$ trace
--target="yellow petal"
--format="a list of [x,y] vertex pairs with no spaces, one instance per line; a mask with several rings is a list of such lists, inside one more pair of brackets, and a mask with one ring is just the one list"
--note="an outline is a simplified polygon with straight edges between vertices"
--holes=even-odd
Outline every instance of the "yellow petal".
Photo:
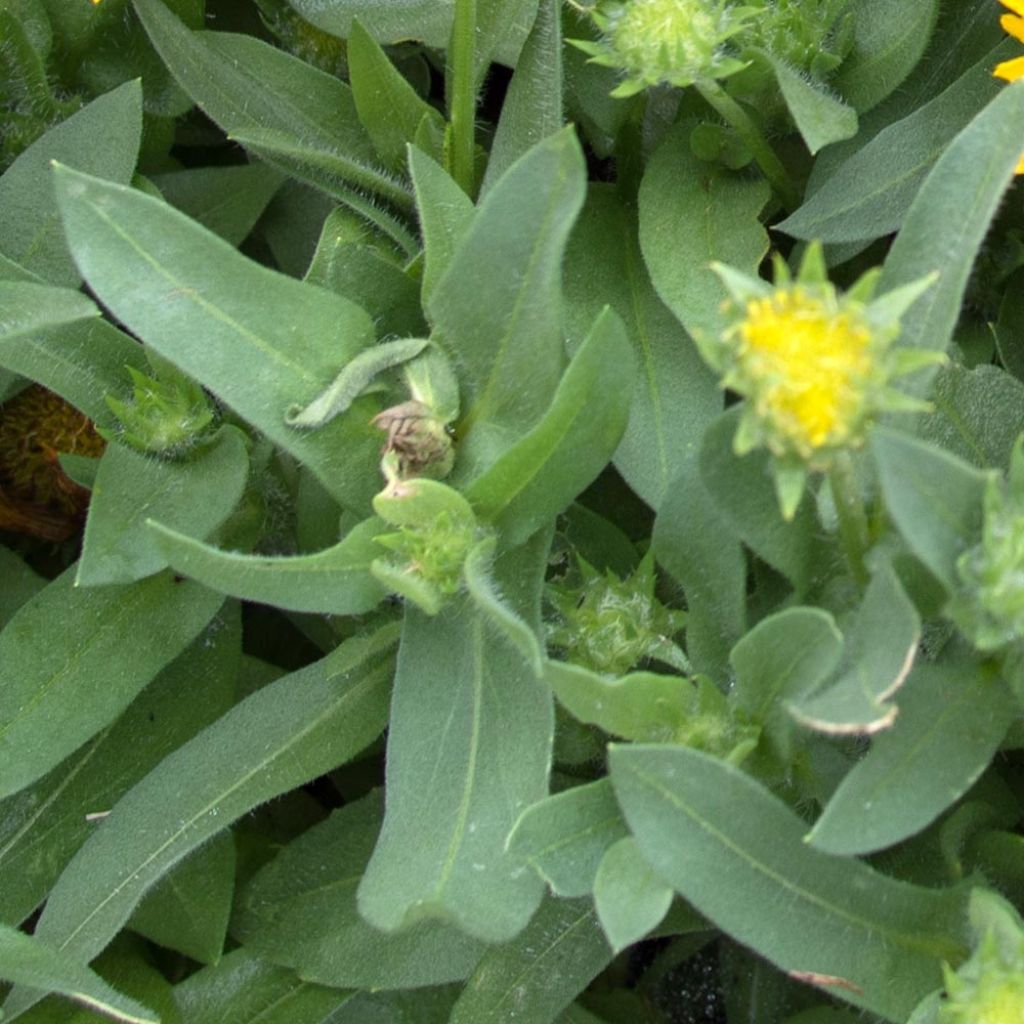
[[1024,0],[1000,0],[1004,5],[1016,14],[1024,18]]
[[1020,17],[1010,14],[1001,15],[1000,23],[1002,28],[1010,35],[1024,43],[1024,17]]
[[1024,156],[1022,156],[1020,161],[1017,166],[1015,170],[1015,174],[1020,175],[1024,174]]
[[993,72],[993,76],[1012,82],[1024,77],[1024,57],[1020,57],[1007,61],[1003,62],[997,65]]

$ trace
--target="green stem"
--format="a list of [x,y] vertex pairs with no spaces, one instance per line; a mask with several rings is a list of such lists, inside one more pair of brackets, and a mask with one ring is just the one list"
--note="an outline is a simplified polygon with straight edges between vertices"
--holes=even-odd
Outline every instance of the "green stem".
[[793,211],[799,203],[799,194],[782,162],[754,121],[736,100],[731,97],[722,86],[712,79],[696,82],[696,87],[706,101],[739,135],[753,153],[754,159],[786,208]]
[[849,453],[844,451],[838,454],[828,475],[837,514],[840,540],[852,575],[861,590],[868,584],[869,576],[864,560],[870,541],[868,520]]
[[475,42],[477,23],[476,0],[455,0],[454,19],[449,55],[450,77],[449,119],[450,123],[450,170],[454,179],[467,194],[472,197],[475,179],[475,130],[476,96]]

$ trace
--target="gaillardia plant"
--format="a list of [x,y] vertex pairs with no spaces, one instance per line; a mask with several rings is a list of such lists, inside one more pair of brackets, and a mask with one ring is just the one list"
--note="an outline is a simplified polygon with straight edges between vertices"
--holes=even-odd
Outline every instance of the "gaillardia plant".
[[0,0],[0,1014],[6,1024],[923,1024],[1024,1024],[1024,180],[1024,2],[1008,0]]

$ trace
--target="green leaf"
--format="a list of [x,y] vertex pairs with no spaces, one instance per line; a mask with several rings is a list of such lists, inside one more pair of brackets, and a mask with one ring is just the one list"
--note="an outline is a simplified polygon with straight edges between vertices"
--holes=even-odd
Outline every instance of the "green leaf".
[[484,945],[437,921],[423,921],[393,935],[376,930],[361,918],[356,907],[356,888],[370,858],[383,816],[383,795],[380,791],[334,812],[328,820],[313,827],[283,849],[245,888],[233,925],[233,933],[246,946],[272,962],[295,969],[303,979],[339,988],[392,989],[416,988],[462,980],[470,974],[484,952]]
[[13,552],[6,547],[0,546],[0,577],[3,581],[3,585],[0,589],[0,631],[20,607],[33,597],[45,586],[46,580],[35,572]]
[[594,899],[601,926],[613,950],[617,953],[643,938],[662,921],[673,899],[673,890],[656,875],[643,857],[633,837],[629,836],[618,841],[607,850],[598,868],[594,884]]
[[[67,868],[51,894],[35,931],[38,937],[58,949],[85,960],[95,956],[125,922],[146,890],[187,854],[258,805],[311,780],[353,757],[381,732],[385,722],[395,629],[386,627],[370,637],[350,640],[326,657],[257,691],[165,760],[125,795]],[[27,1009],[34,998],[18,988],[3,1007],[13,1015]]]
[[236,247],[247,237],[272,197],[281,185],[282,175],[275,169],[261,163],[236,165],[195,167],[153,175],[151,180],[170,204]]
[[159,1024],[159,1018],[146,1008],[111,988],[106,982],[78,960],[62,955],[40,940],[0,924],[0,979],[44,992],[58,992],[113,1019],[131,1024]]
[[117,443],[109,444],[101,460],[93,487],[89,513],[75,585],[91,586],[131,582],[157,572],[169,565],[152,533],[146,528],[146,521],[152,518],[191,535],[208,536],[226,520],[243,495],[249,468],[247,438],[236,426],[224,426],[210,443],[182,460],[158,459]]
[[816,848],[835,854],[865,854],[891,846],[922,830],[968,790],[987,767],[1017,713],[1015,700],[1003,682],[974,661],[954,661],[934,665],[924,664],[915,668],[901,694],[900,712],[892,729],[876,737],[868,754],[848,773],[806,838]]
[[73,855],[99,826],[91,815],[105,816],[123,794],[167,756],[230,707],[240,665],[241,625],[238,605],[230,601],[195,640],[148,685],[116,722],[35,784],[0,803],[0,921],[20,923],[39,905]]
[[232,907],[236,863],[234,842],[229,830],[217,834],[205,845],[192,853],[160,879],[137,906],[128,923],[128,927],[159,945],[175,950],[201,963],[216,963],[221,957]]
[[354,215],[339,206],[325,220],[313,260],[304,279],[309,283],[326,288],[362,307],[373,318],[380,337],[422,337],[428,332],[420,306],[420,284],[383,252],[380,246],[373,244],[368,232],[362,231],[353,240],[350,227]]
[[886,509],[908,546],[950,593],[958,587],[956,561],[963,552],[978,541],[981,532],[982,504],[986,476],[955,457],[937,448],[897,432],[878,428],[873,433],[871,443]]
[[360,614],[374,608],[388,593],[370,573],[370,564],[383,553],[373,539],[387,529],[380,520],[374,517],[359,524],[334,546],[313,554],[293,556],[261,556],[221,550],[150,520],[147,525],[157,547],[175,570],[204,583],[212,589],[243,599],[294,611],[327,614]]
[[[721,929],[785,971],[798,972],[805,981],[819,978],[828,993],[894,1021],[903,1021],[923,995],[940,984],[942,960],[957,962],[965,955],[966,891],[932,890],[887,878],[859,861],[824,854],[803,843],[804,823],[786,805],[742,772],[700,752],[676,746],[612,746],[610,753],[611,774],[620,804],[644,856],[664,879]],[[786,928],[780,928],[780,913],[785,915]]]
[[590,893],[601,860],[608,848],[628,833],[608,779],[604,778],[595,782],[576,786],[539,801],[527,809],[518,820],[508,839],[508,848],[513,857],[526,862],[544,879],[555,895],[562,897],[581,897]]
[[562,373],[564,360],[561,330],[560,293],[561,263],[567,236],[584,198],[584,165],[581,149],[572,130],[566,129],[536,146],[516,162],[485,197],[445,272],[429,297],[427,309],[435,331],[434,338],[461,369],[464,417],[458,427],[460,442],[458,475],[465,479],[487,466],[515,438],[534,426],[549,406]]
[[407,144],[413,142],[424,119],[437,132],[443,135],[445,124],[443,116],[418,95],[410,84],[395,67],[378,44],[354,17],[348,39],[347,55],[353,99],[361,122],[368,133],[381,160],[392,170],[401,172],[405,170]]
[[906,679],[916,655],[921,634],[920,617],[890,566],[883,564],[874,574],[846,639],[843,666],[838,680],[823,692],[809,697],[800,693],[789,704],[790,713],[800,722],[819,731],[836,735],[859,735],[872,734],[891,725],[897,714],[897,707],[889,701]]
[[623,738],[650,741],[672,742],[685,733],[686,724],[696,709],[697,689],[692,681],[681,676],[639,671],[618,677],[605,676],[584,667],[566,662],[548,661],[545,666],[545,677],[561,704],[579,721],[597,725],[605,731]]
[[240,948],[224,956],[218,964],[195,972],[174,987],[174,996],[186,1024],[323,1024],[336,1018],[336,1012],[351,999],[352,993],[323,987],[298,978],[293,972],[260,960],[250,949]]
[[504,541],[514,547],[563,511],[582,490],[594,480],[610,459],[625,429],[635,362],[621,321],[607,306],[599,315],[582,346],[570,362],[545,413],[528,433],[506,450],[464,491],[480,518],[493,524],[502,532]]
[[48,285],[25,282],[0,281],[0,305],[4,312],[4,318],[0,325],[0,346],[7,347],[14,342],[21,343],[25,337],[49,329],[62,327],[79,321],[99,317],[99,310],[86,296],[69,288],[59,288]]
[[158,52],[184,90],[229,136],[250,135],[268,145],[255,146],[288,173],[336,195],[339,184],[367,189],[400,201],[412,199],[399,183],[376,166],[376,152],[360,124],[351,90],[342,81],[249,35],[191,31],[158,0],[132,0],[137,13]]
[[[985,104],[998,94],[999,86],[991,77],[991,54],[948,89],[880,132],[856,150],[818,187],[795,212],[775,227],[797,238],[837,243],[872,239],[895,231],[907,218],[909,209],[919,195],[924,180],[956,134],[970,124]],[[936,250],[922,254],[928,269],[900,278],[898,284],[917,279],[937,267]],[[974,157],[977,171],[987,163],[976,155],[991,152],[986,148],[978,148]]]
[[[1020,158],[1020,140],[1024,133],[1024,84],[1010,83],[957,135],[921,187],[886,258],[878,289],[883,293],[918,280],[928,273],[939,271],[938,283],[927,290],[905,315],[900,345],[946,351],[959,315],[968,280],[978,252]],[[916,374],[906,389],[924,395],[931,374]]]
[[409,169],[416,195],[417,210],[423,242],[424,264],[422,287],[423,304],[427,306],[438,282],[442,279],[474,219],[475,208],[468,196],[441,166],[415,146],[410,146],[408,150]]
[[451,1015],[450,1024],[551,1024],[559,1014],[611,960],[612,954],[605,940],[590,899],[564,900],[548,898],[521,933],[511,942],[488,951],[467,983]]
[[828,556],[825,552],[812,502],[806,496],[789,522],[782,519],[769,466],[771,456],[765,451],[759,450],[741,457],[733,453],[733,440],[742,410],[741,406],[732,406],[705,431],[699,458],[701,480],[717,506],[718,513],[726,523],[753,551],[785,576],[799,594],[804,593],[827,567]]
[[98,311],[81,293],[44,285],[15,263],[0,266],[0,302],[9,318],[0,334],[0,366],[42,384],[62,396],[101,426],[112,426],[114,421],[104,395],[122,390],[127,379],[126,366],[142,370],[148,368],[141,346],[98,316]]
[[821,609],[808,607],[792,607],[762,620],[736,644],[728,658],[736,676],[732,697],[739,709],[752,720],[762,726],[765,733],[788,761],[790,754],[792,723],[786,712],[787,701],[818,689],[838,667],[843,650],[843,638],[830,614]]
[[74,587],[76,569],[73,565],[20,609],[0,635],[0,796],[8,796],[37,780],[118,716],[144,686],[191,642],[216,613],[224,598],[192,583],[176,583],[169,572],[131,585],[87,590]]
[[373,325],[363,310],[338,296],[261,267],[167,205],[140,193],[59,169],[58,193],[69,241],[90,284],[108,308],[151,347],[208,388],[271,439],[307,464],[341,503],[367,504],[376,484],[376,444],[369,436],[367,406],[358,402],[350,414],[313,433],[290,428],[284,420],[290,406],[309,403],[326,388],[341,367],[373,339]]
[[4,226],[0,244],[0,251],[37,275],[55,284],[77,287],[81,280],[68,251],[53,194],[49,185],[50,163],[57,161],[102,178],[124,184],[130,181],[135,169],[142,129],[141,86],[137,80],[126,83],[96,99],[74,115],[54,127],[23,152],[0,178],[0,221]]
[[[524,45],[503,102],[480,193],[484,196],[491,187],[517,159],[542,140],[557,133],[565,122],[562,106],[563,89],[562,60],[561,5],[555,0],[532,0],[537,12],[531,32]],[[502,5],[494,2],[495,10]]]
[[567,329],[573,342],[585,336],[595,317],[608,303],[621,316],[636,355],[640,372],[635,376],[628,426],[614,459],[617,470],[652,509],[657,509],[686,458],[698,444],[702,431],[722,409],[722,393],[713,374],[706,368],[690,338],[653,289],[639,249],[635,214],[621,202],[613,186],[593,183],[589,188],[586,204],[570,238],[565,271]]
[[911,4],[893,4],[888,0],[860,0],[853,6],[854,26],[852,50],[838,70],[831,84],[856,111],[863,112],[875,106],[898,87],[918,64],[928,45],[938,14],[939,0],[926,0]]
[[1015,299],[1024,281],[1024,268],[1019,268],[1007,278],[996,322],[990,326],[994,333],[1000,363],[1018,381],[1024,380],[1024,307]]
[[[358,892],[360,913],[374,926],[390,932],[426,916],[454,921],[462,931],[489,941],[503,941],[518,933],[538,905],[542,886],[506,849],[506,838],[523,810],[546,795],[554,718],[550,694],[518,651],[467,599],[454,599],[432,618],[407,605],[389,729],[386,767],[388,804],[382,833]],[[504,555],[495,563],[494,576],[510,607],[535,626],[539,607],[539,588],[546,562],[547,544],[532,544]]]
[[[928,399],[934,411],[923,414],[917,420],[915,433],[921,438],[980,468],[1007,469],[1013,444],[1024,429],[1024,384],[997,366],[983,365],[971,370],[952,364],[938,369]],[[1014,290],[1011,284],[1006,291],[1007,298],[1013,297]]]
[[853,137],[858,132],[858,122],[856,110],[839,99],[832,93],[804,77],[783,60],[766,55],[787,108],[811,154],[832,143]]
[[768,235],[757,219],[771,192],[766,181],[732,173],[698,160],[689,147],[690,124],[682,124],[669,133],[652,156],[645,171],[638,198],[641,248],[656,291],[691,335],[719,336],[726,323],[720,306],[727,295],[717,276],[708,267],[715,260],[754,274],[768,249]]
[[656,559],[684,589],[687,606],[686,653],[695,669],[719,680],[726,676],[729,650],[746,631],[746,561],[738,535],[725,523],[699,475],[696,452],[691,452],[681,464],[678,475],[670,483],[654,524],[652,544]]

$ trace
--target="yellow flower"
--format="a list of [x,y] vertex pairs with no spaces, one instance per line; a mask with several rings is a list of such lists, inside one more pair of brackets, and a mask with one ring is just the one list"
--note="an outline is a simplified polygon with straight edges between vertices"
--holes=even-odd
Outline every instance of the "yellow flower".
[[[1013,13],[1005,13],[1001,16],[1000,23],[1003,29],[1010,35],[1019,41],[1024,42],[1024,0],[999,0]],[[994,76],[1012,82],[1024,77],[1024,55],[998,64],[994,70]],[[1016,168],[1016,174],[1024,174],[1024,155]]]
[[784,517],[794,515],[809,471],[830,471],[838,452],[860,445],[872,418],[882,410],[919,410],[923,404],[887,386],[893,379],[943,359],[938,352],[913,348],[896,349],[891,346],[899,332],[899,318],[932,282],[932,276],[874,298],[879,271],[869,271],[843,295],[829,281],[820,244],[808,246],[795,281],[783,260],[775,260],[775,287],[721,264],[711,265],[730,293],[733,322],[719,338],[697,338],[702,357],[720,374],[722,386],[747,398],[732,446],[739,456],[761,446],[771,451],[777,492]]
[[759,382],[753,397],[760,416],[770,421],[797,453],[808,459],[819,449],[847,443],[861,418],[865,401],[865,386],[872,370],[871,349],[872,335],[858,304],[839,305],[828,291],[816,293],[799,285],[778,290],[769,296],[750,300],[738,328],[737,358],[750,378]]

